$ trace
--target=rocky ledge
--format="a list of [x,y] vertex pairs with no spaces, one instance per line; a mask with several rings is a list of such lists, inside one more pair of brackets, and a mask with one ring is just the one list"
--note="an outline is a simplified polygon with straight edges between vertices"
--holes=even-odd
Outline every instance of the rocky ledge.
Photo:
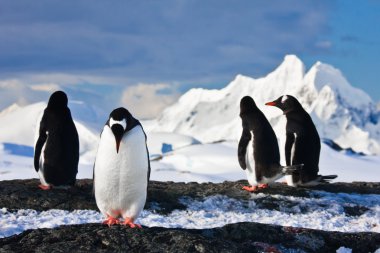
[[344,233],[275,226],[256,223],[238,223],[227,225],[221,228],[195,230],[191,229],[171,229],[155,227],[151,228],[133,229],[120,226],[109,227],[98,224],[89,224],[64,226],[54,229],[45,229],[29,230],[19,235],[6,238],[0,240],[0,252],[123,252],[277,252],[334,252],[342,246],[353,249],[353,252],[373,252],[380,247],[380,234],[366,233]]
[[[39,211],[43,211],[51,209],[76,210],[81,209],[98,210],[94,198],[92,180],[87,179],[77,180],[76,186],[69,189],[55,189],[48,191],[43,191],[38,188],[39,181],[35,179],[21,180],[0,181],[0,208],[5,207],[9,209],[33,209]],[[148,197],[145,209],[150,209],[158,204],[160,207],[157,212],[164,214],[177,209],[181,210],[186,208],[179,199],[187,197],[197,199],[201,199],[208,196],[217,195],[224,195],[228,197],[243,200],[250,200],[251,194],[245,191],[241,190],[242,186],[247,185],[247,181],[242,180],[237,182],[209,183],[181,183],[150,181],[148,188]],[[339,183],[320,185],[311,189],[335,193],[380,194],[380,183],[358,182],[352,183]],[[275,183],[268,188],[260,190],[261,193],[276,195],[280,195],[302,197],[311,197],[312,193],[309,188],[293,188],[279,183]],[[258,201],[258,204],[268,205],[268,208],[274,209],[278,200],[271,198],[265,198]]]
[[[100,224],[89,224],[62,226],[52,229],[42,229],[28,230],[20,234],[0,239],[0,252],[28,252],[32,251],[45,252],[170,252],[334,252],[341,247],[351,248],[355,252],[373,252],[380,248],[380,233],[350,233],[332,232],[301,228],[286,227],[249,222],[226,225],[220,228],[204,229],[179,229],[155,227],[138,229],[132,229],[121,226],[108,227]],[[37,188],[38,180],[23,180],[0,181],[0,208],[4,207],[9,210],[28,209],[34,209],[40,211],[52,209],[74,210],[79,209],[88,209],[97,210],[92,191],[92,180],[78,180],[76,186],[70,189],[54,189],[50,191],[42,191]],[[218,184],[206,183],[202,184],[192,183],[154,182],[149,183],[146,209],[153,209],[159,213],[166,214],[174,210],[187,208],[181,200],[186,197],[197,199],[202,199],[209,196],[222,195],[243,201],[251,199],[252,195],[240,189],[247,181],[227,182]],[[310,189],[288,187],[280,184],[275,184],[269,188],[261,191],[266,194],[263,198],[255,199],[256,205],[261,205],[264,209],[280,210],[285,204],[283,199],[270,196],[279,195],[313,198],[315,190],[334,193],[380,194],[380,183],[357,183],[338,183],[323,185]],[[366,211],[366,207],[347,205],[346,215],[358,216]]]

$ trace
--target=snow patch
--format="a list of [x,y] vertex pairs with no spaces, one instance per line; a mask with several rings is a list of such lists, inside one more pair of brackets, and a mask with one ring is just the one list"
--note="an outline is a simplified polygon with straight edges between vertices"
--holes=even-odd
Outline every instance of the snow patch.
[[53,228],[62,225],[67,225],[89,223],[98,223],[102,221],[103,217],[99,212],[90,210],[76,210],[71,212],[62,210],[53,209],[46,211],[40,212],[33,210],[29,209],[25,209],[19,210],[15,212],[8,211],[5,207],[0,210],[0,238],[7,237],[16,234],[18,234],[28,229],[45,228]]
[[336,252],[339,253],[352,253],[352,249],[344,247],[341,247],[337,249]]
[[151,155],[160,155],[168,152],[165,150],[163,150],[165,145],[170,145],[171,147],[171,151],[172,151],[192,145],[199,144],[201,143],[196,139],[192,137],[184,135],[172,133],[154,132],[148,132],[147,135],[147,141],[150,154]]
[[[315,191],[312,198],[306,198],[280,195],[252,194],[252,198],[248,201],[242,201],[220,195],[211,196],[201,200],[195,200],[191,198],[184,198],[180,201],[187,206],[187,210],[175,210],[167,215],[161,215],[152,210],[144,210],[136,222],[149,227],[185,228],[195,229],[221,227],[227,224],[242,222],[254,222],[284,226],[301,227],[329,231],[352,232],[373,232],[380,233],[380,196],[371,194],[337,194],[320,191]],[[62,210],[52,210],[40,212],[28,209],[15,211],[9,211],[3,207],[0,211],[0,237],[5,237],[20,233],[28,229],[43,228],[51,228],[63,225],[90,223],[100,223],[104,218],[99,212],[88,210],[76,210],[71,212]],[[259,199],[274,198],[281,204],[279,210],[271,210],[259,205]],[[367,208],[360,216],[350,216],[345,211],[345,207],[360,208]]]
[[[178,135],[173,135],[172,140],[176,139],[180,141],[169,142],[174,150],[163,154],[161,152],[162,144],[167,140],[172,139],[164,135],[158,134],[157,138],[148,134],[148,144],[151,157],[154,161],[151,162],[151,180],[163,181],[186,182],[210,182],[219,183],[225,181],[234,181],[243,179],[247,179],[245,171],[240,168],[237,158],[237,142],[227,142],[204,144],[191,145],[195,139],[189,137]],[[339,152],[332,149],[323,142],[320,161],[320,174],[325,175],[335,174],[339,177],[333,181],[344,182],[362,181],[373,182],[380,181],[379,172],[380,156],[365,156],[351,155],[344,152]],[[0,180],[39,178],[33,167],[33,158],[29,156],[22,156],[10,153],[3,149],[3,144],[0,143]],[[95,154],[88,153],[88,156],[82,155],[80,160],[77,178],[92,178],[93,174],[93,161]]]

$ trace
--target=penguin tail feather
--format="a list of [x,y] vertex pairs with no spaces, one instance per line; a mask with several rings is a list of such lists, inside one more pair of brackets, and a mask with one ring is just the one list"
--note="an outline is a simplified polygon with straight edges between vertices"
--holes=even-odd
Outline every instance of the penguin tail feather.
[[301,170],[303,168],[304,164],[297,164],[299,165],[283,166],[282,167],[282,172],[286,175],[291,175],[293,172]]
[[337,175],[329,175],[323,176],[321,175],[320,177],[320,181],[323,182],[324,182],[328,183],[329,181],[334,179],[337,178]]

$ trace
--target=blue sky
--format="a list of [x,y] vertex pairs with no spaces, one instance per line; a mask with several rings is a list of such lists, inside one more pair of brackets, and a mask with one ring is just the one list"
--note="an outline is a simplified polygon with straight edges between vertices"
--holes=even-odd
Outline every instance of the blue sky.
[[90,85],[94,84],[132,86],[141,83],[166,83],[182,92],[192,87],[222,88],[239,73],[255,77],[263,76],[275,68],[286,54],[297,54],[309,67],[318,60],[334,65],[342,71],[351,84],[368,92],[376,102],[380,100],[379,70],[380,46],[380,1],[362,1],[346,0],[304,1],[299,0],[255,1],[250,0],[238,1],[217,0],[203,1],[199,0],[177,1],[142,1],[40,0],[36,1],[20,0],[0,0],[0,80],[19,79],[29,83],[48,82],[73,85],[82,84]]
[[341,70],[352,85],[359,87],[364,90],[376,101],[380,101],[380,74],[379,70],[380,62],[380,1],[372,0],[357,1],[351,0],[338,0],[331,7],[328,24],[330,29],[320,37],[331,43],[324,53],[306,53],[299,56],[310,66],[317,59],[335,66]]

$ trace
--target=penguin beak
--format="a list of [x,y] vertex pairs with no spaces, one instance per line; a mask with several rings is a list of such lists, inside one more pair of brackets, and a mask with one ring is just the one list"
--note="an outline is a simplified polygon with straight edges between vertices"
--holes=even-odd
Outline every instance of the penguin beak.
[[116,149],[117,153],[118,153],[120,146],[121,141],[124,133],[124,128],[119,124],[114,124],[111,128],[112,131],[115,137],[116,145]]
[[276,106],[277,105],[275,101],[271,101],[273,102],[269,102],[265,103],[265,105],[272,106]]
[[120,145],[121,140],[120,142],[120,140],[116,140],[116,149],[117,153],[118,153]]

